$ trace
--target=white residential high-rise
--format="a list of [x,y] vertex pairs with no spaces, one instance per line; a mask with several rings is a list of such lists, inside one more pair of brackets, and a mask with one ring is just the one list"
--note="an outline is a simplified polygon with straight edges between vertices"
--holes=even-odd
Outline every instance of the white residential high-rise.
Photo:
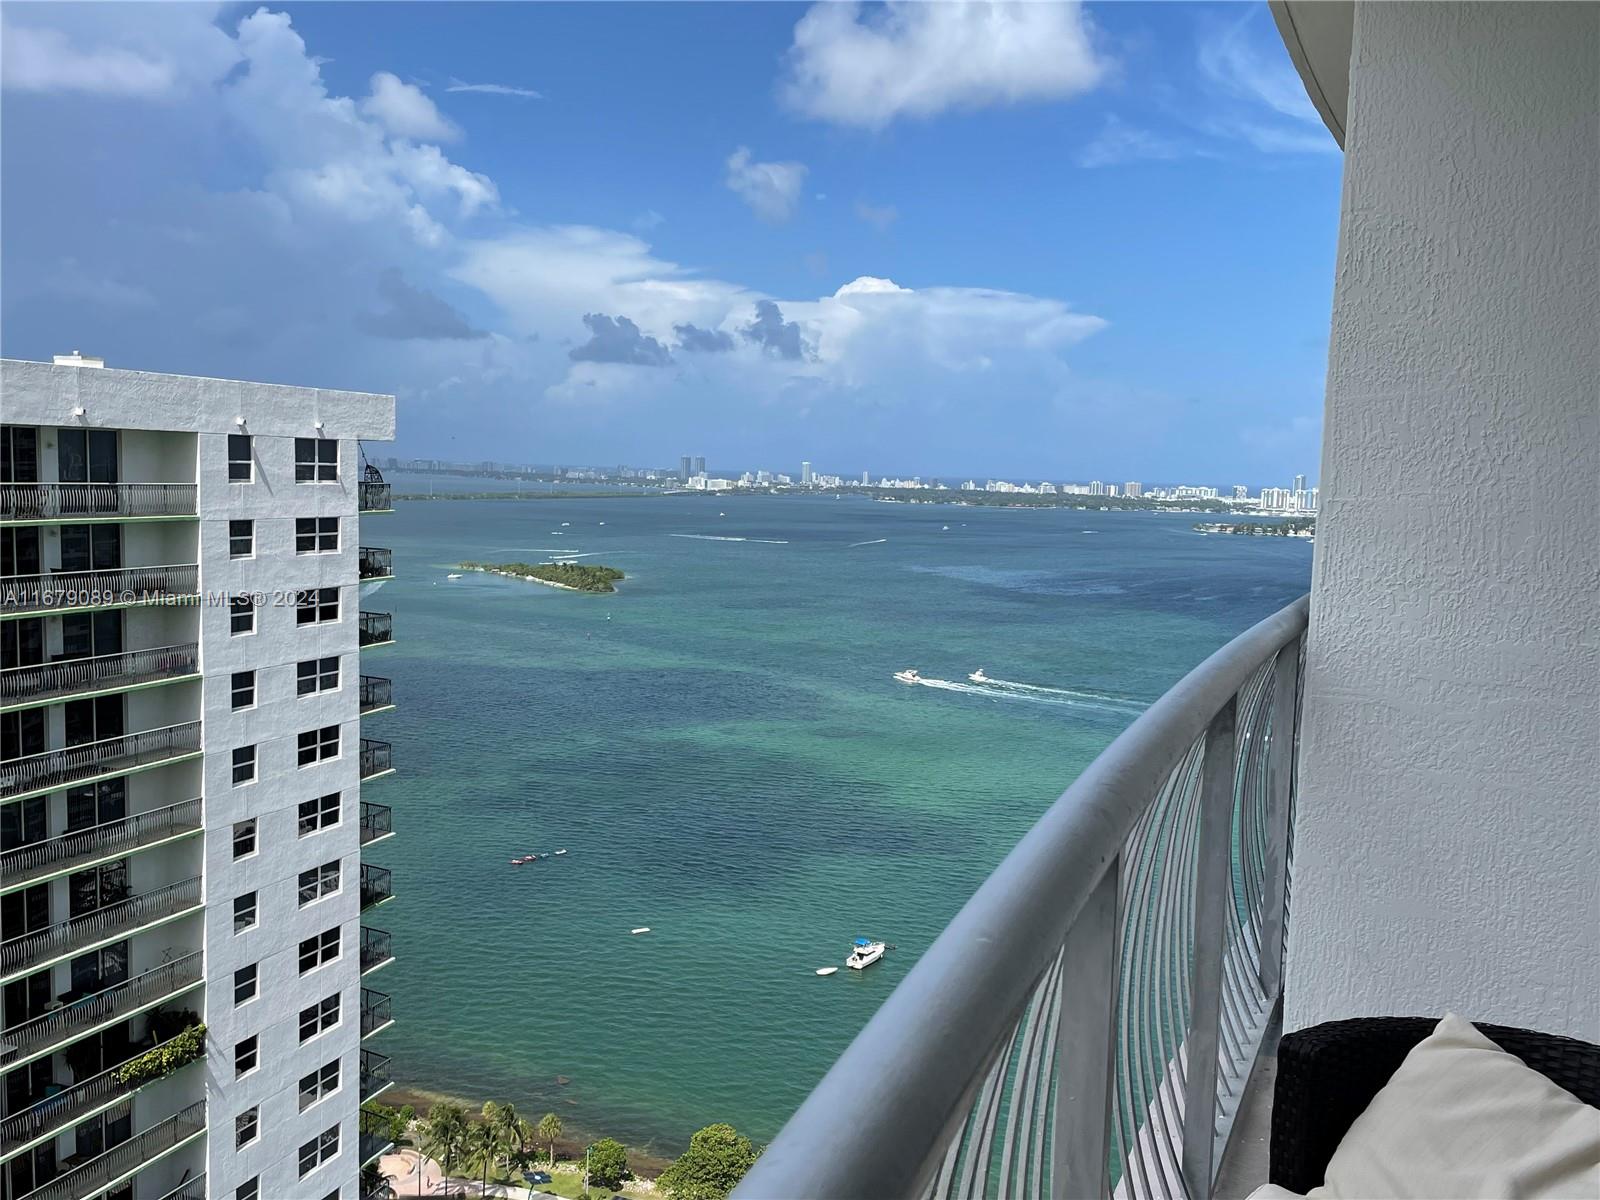
[[1128,497],[1133,498],[1140,498],[1142,495],[1142,483],[1135,481],[1130,481],[1123,484],[1123,494]]
[[808,461],[803,461],[801,467],[801,485],[809,487],[813,482],[813,477],[812,464]]
[[362,648],[391,642],[390,614],[361,611],[360,588],[391,577],[390,551],[361,545],[359,514],[389,510],[388,487],[363,461],[358,439],[393,439],[393,397],[107,369],[75,353],[51,364],[0,360],[0,912],[0,1074],[0,1196],[41,1200],[357,1198],[360,1166],[383,1147],[360,1130],[358,1108],[388,1085],[387,1060],[364,1047],[390,1021],[388,997],[366,987],[369,973],[391,961],[387,934],[363,925],[364,913],[391,896],[388,870],[362,863],[363,848],[393,832],[388,808],[361,800],[362,782],[390,772],[390,745],[362,737],[361,717],[391,707],[389,680],[362,674]]

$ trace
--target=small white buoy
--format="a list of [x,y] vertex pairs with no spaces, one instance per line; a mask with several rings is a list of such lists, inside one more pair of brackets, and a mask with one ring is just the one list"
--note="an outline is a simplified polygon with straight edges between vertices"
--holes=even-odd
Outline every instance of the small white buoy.
[[819,976],[828,976],[837,972],[838,967],[832,966],[817,969],[815,973]]
[[569,852],[565,849],[560,849],[554,852],[557,856],[564,855]]
[[639,927],[633,928],[630,932],[634,935],[645,934],[651,932],[650,927]]

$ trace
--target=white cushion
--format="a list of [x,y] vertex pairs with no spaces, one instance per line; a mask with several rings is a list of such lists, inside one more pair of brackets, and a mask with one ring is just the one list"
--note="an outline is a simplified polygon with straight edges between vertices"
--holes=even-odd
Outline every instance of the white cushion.
[[[1589,1106],[1493,1043],[1466,1020],[1448,1013],[1435,1030],[1409,1053],[1398,1070],[1351,1127],[1328,1164],[1324,1184],[1308,1194],[1320,1200],[1600,1200],[1600,1109]],[[1285,1200],[1294,1195],[1274,1187],[1253,1192],[1251,1200]]]

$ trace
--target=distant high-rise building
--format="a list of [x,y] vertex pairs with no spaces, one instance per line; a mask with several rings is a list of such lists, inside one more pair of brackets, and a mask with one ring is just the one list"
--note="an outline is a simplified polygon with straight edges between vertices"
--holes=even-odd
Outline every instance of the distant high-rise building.
[[1248,498],[1248,489],[1246,485],[1233,485],[1232,494],[1234,500],[1244,500]]
[[679,475],[681,480],[687,481],[692,475],[692,458],[686,454],[680,457],[680,468]]
[[1319,505],[1319,487],[1314,487],[1309,490],[1308,510],[1312,512],[1318,511]]
[[801,465],[801,486],[811,486],[813,482],[813,476],[812,465],[810,461],[803,461]]
[[693,461],[693,473],[697,475],[702,475],[706,474],[706,460],[704,456],[696,456]]
[[868,486],[870,481],[869,473],[867,470],[863,470],[861,477],[861,484],[864,486]]
[[1094,480],[1089,484],[1089,494],[1098,496],[1106,494],[1106,486],[1102,481]]
[[1125,496],[1132,498],[1138,498],[1142,496],[1142,483],[1135,481],[1130,481],[1123,484],[1123,492]]
[[1306,489],[1306,476],[1303,474],[1298,474],[1294,476],[1293,491],[1298,492],[1304,492]]

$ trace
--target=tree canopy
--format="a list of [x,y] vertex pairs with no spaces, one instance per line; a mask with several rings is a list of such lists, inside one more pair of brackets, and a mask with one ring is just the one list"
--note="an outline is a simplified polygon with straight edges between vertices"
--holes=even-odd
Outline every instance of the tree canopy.
[[756,1161],[760,1153],[750,1139],[740,1134],[730,1124],[718,1123],[703,1128],[694,1134],[686,1151],[660,1175],[658,1182],[672,1200],[724,1200]]
[[588,1152],[588,1171],[591,1182],[614,1190],[618,1188],[627,1172],[626,1147],[613,1138],[604,1138],[590,1145]]

